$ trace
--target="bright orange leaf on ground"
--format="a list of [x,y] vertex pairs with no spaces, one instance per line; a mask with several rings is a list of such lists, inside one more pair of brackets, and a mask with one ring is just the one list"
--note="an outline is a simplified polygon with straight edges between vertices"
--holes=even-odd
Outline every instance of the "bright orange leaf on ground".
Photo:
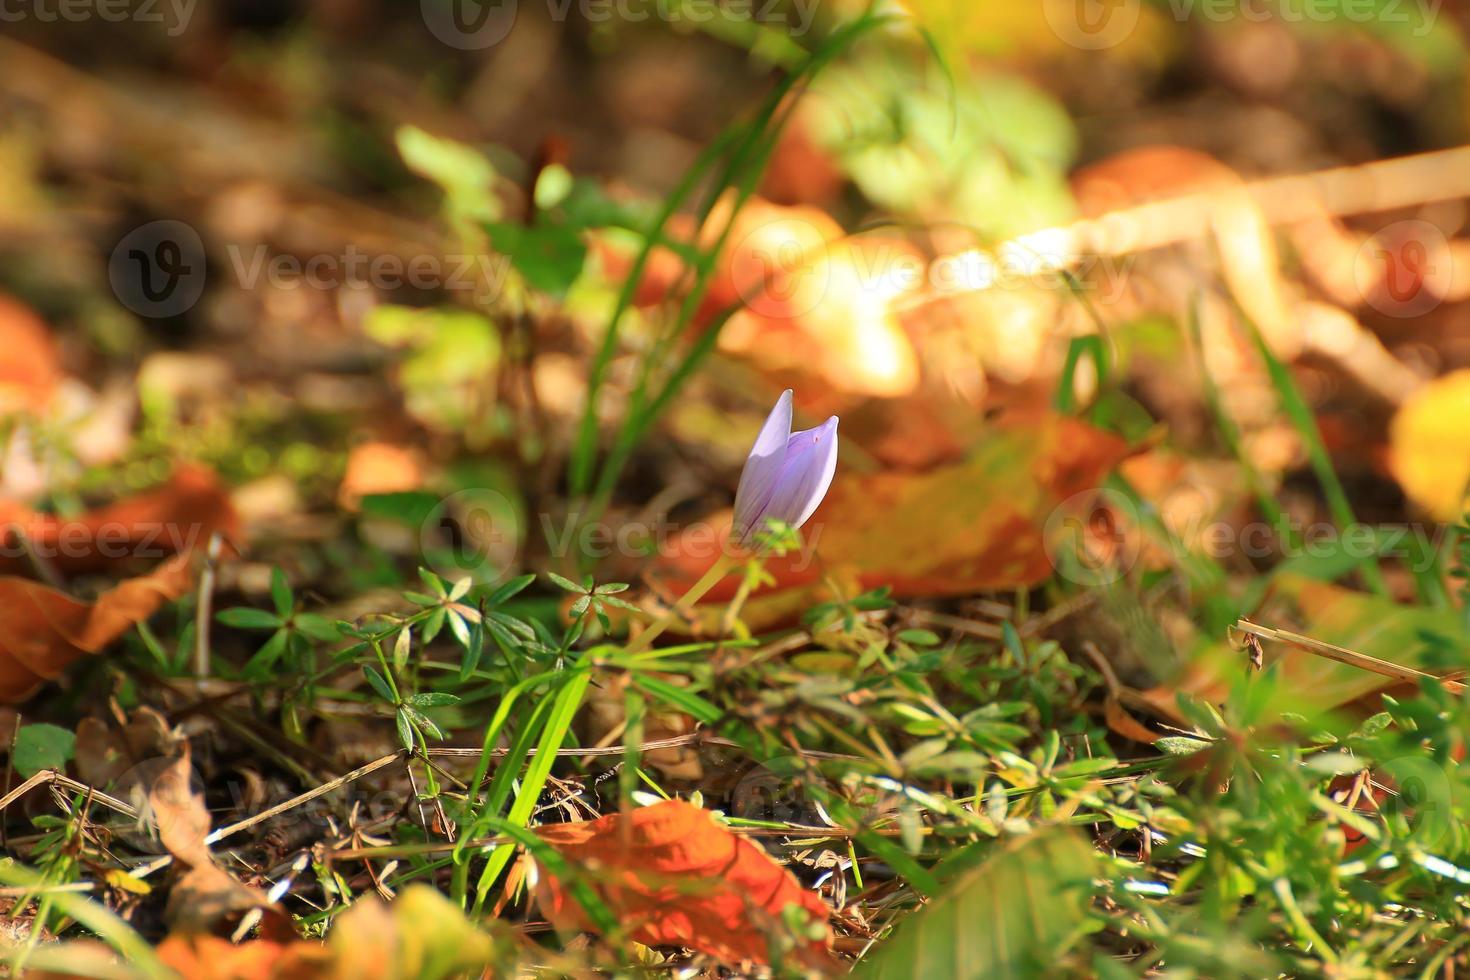
[[[51,568],[66,574],[108,571],[130,560],[157,560],[203,548],[216,530],[229,538],[237,533],[237,519],[225,487],[211,470],[194,464],[179,465],[167,484],[72,518],[40,513],[15,501],[0,500],[0,571],[22,574],[30,570],[26,550],[39,554]],[[22,534],[28,546],[16,540]]]
[[160,959],[185,980],[302,980],[324,976],[329,956],[325,947],[318,943],[300,942],[285,944],[265,939],[258,939],[236,944],[225,938],[202,933],[178,933],[168,936],[158,947],[157,952]]
[[[822,901],[756,845],[717,823],[712,813],[683,801],[671,800],[625,814],[615,814],[592,821],[539,827],[536,833],[569,861],[588,873],[588,881],[627,928],[632,938],[642,943],[693,948],[731,963],[743,961],[768,962],[767,929],[779,927],[785,907],[797,904],[824,926],[829,913]],[[552,921],[565,930],[589,930],[588,919],[563,886],[542,867],[538,884],[538,901]],[[828,941],[797,941],[808,962],[817,967],[826,961]]]
[[[1035,585],[1054,571],[1043,531],[1064,500],[1096,486],[1129,449],[1120,438],[1071,418],[1053,415],[1035,419],[1017,419],[995,430],[965,461],[919,473],[856,473],[840,468],[825,501],[802,531],[809,554],[767,559],[766,568],[778,582],[774,588],[756,591],[742,616],[754,629],[786,618],[816,602],[828,576],[852,593],[888,585],[898,597],[933,597]],[[686,529],[668,543],[649,576],[660,589],[673,596],[680,595],[716,561],[729,517],[727,513]],[[739,585],[738,576],[731,576],[709,593],[708,602],[728,602]]]
[[188,591],[195,580],[188,555],[173,558],[148,575],[126,580],[101,594],[95,602],[84,602],[36,581],[10,576],[0,577],[0,703],[22,702],[46,681],[59,677],[72,662],[101,650],[139,622],[151,616],[163,603],[176,599]]

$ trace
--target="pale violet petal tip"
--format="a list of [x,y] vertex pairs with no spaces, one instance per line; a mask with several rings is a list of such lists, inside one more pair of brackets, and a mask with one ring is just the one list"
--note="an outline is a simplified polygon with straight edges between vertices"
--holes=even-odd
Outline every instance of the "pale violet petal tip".
[[777,400],[761,429],[749,454],[738,485],[732,523],[737,535],[748,537],[771,497],[786,457],[790,436],[792,416],[792,390],[787,388]]

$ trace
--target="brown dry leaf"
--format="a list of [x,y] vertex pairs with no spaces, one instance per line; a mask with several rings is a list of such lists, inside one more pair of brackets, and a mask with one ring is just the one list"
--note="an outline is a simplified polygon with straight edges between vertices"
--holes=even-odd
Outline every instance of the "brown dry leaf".
[[[1034,585],[1054,572],[1043,531],[1067,499],[1095,487],[1129,450],[1120,438],[1066,416],[1013,418],[990,433],[966,461],[920,473],[839,473],[824,503],[803,530],[807,552],[765,561],[777,585],[754,592],[741,617],[754,629],[788,618],[825,595],[824,579],[830,577],[849,594],[888,585],[898,597],[933,597]],[[716,561],[730,520],[728,512],[687,529],[669,542],[649,576],[661,593],[680,595]],[[728,602],[738,586],[738,576],[731,576],[709,593],[707,602]]]
[[181,554],[147,575],[125,580],[88,603],[31,580],[6,576],[0,578],[0,703],[21,703],[46,681],[59,677],[70,664],[85,655],[96,654],[137,623],[150,617],[161,605],[185,594],[194,582],[190,556]]
[[1389,467],[1409,498],[1438,520],[1457,521],[1470,506],[1466,492],[1470,485],[1470,428],[1465,424],[1470,415],[1470,369],[1449,374],[1423,386],[1408,399],[1393,419],[1390,430]]
[[0,349],[5,353],[0,359],[0,417],[15,412],[40,412],[46,408],[63,378],[56,346],[49,330],[43,321],[26,306],[8,296],[0,295]]
[[91,716],[82,719],[76,727],[75,762],[79,778],[87,784],[101,788],[108,786],[129,770],[145,761],[173,755],[177,748],[179,736],[170,729],[167,722],[157,710],[145,705],[135,710],[120,731],[101,719]]
[[1162,737],[1149,729],[1127,712],[1116,696],[1108,694],[1104,703],[1104,717],[1108,728],[1116,734],[1142,744],[1153,744]]
[[[237,519],[225,487],[211,470],[194,464],[180,464],[166,484],[69,519],[40,513],[14,501],[0,500],[0,530],[5,534],[5,557],[0,557],[0,569],[19,574],[27,570],[26,546],[43,557],[48,565],[65,574],[103,572],[129,560],[165,558],[203,548],[215,531],[230,537],[237,534]],[[28,546],[14,540],[17,534],[23,535]]]
[[[743,961],[768,962],[767,930],[780,925],[784,908],[797,904],[824,927],[829,913],[824,903],[760,848],[717,822],[713,814],[682,800],[669,800],[625,814],[613,814],[594,821],[539,827],[536,833],[566,859],[588,872],[589,883],[626,927],[631,938],[643,944],[689,947],[734,964]],[[542,867],[537,886],[538,903],[559,929],[590,930],[587,917],[561,884]],[[829,935],[821,941],[797,941],[802,959],[817,969],[828,966]]]
[[[192,772],[188,744],[184,743],[183,752],[160,773],[148,795],[149,812],[161,841],[183,872],[170,891],[167,915],[178,932],[204,932],[229,917],[254,909],[274,910],[264,893],[240,883],[214,861],[205,841],[212,823],[202,797],[191,785]],[[289,936],[294,934],[278,912],[272,925]]]

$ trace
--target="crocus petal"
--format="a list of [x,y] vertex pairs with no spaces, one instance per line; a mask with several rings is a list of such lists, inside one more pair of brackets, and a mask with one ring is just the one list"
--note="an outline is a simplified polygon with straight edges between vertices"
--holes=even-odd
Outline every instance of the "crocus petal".
[[785,457],[766,505],[744,529],[747,540],[754,532],[764,529],[766,521],[779,521],[798,528],[809,519],[827,493],[834,475],[837,456],[837,417],[833,416],[819,427],[792,433],[788,441]]
[[768,416],[749,454],[738,485],[734,507],[733,527],[738,535],[746,535],[767,504],[775,487],[787,454],[792,422],[792,391],[788,388],[780,397]]

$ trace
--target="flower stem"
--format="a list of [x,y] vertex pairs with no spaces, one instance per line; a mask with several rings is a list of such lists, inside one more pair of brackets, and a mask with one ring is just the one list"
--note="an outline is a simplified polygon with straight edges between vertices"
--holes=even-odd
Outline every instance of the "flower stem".
[[661,634],[679,618],[688,612],[699,600],[728,574],[735,564],[735,559],[729,554],[722,552],[719,558],[706,572],[676,603],[671,609],[642,632],[628,647],[628,652],[637,652],[648,649]]

